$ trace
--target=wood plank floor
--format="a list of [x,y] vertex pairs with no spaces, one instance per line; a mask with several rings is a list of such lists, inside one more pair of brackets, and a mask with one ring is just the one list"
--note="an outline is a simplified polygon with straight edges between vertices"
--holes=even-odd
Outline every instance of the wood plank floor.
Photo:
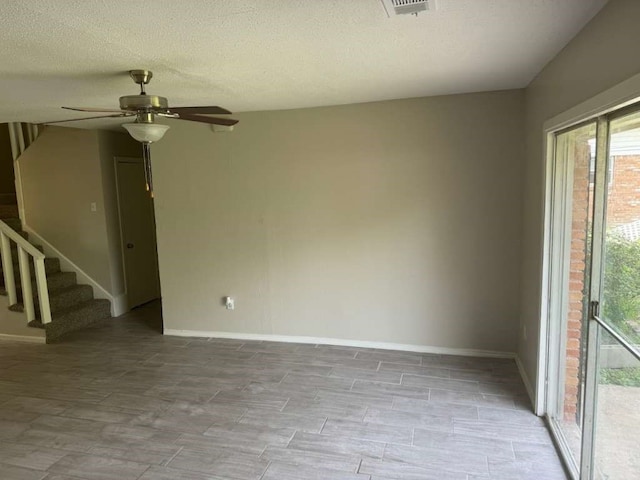
[[387,480],[471,480],[566,479],[544,423],[532,413],[514,361],[421,354],[332,346],[167,337],[158,334],[159,307],[153,304],[101,326],[74,335],[55,345],[33,345],[0,341],[0,477],[4,480]]

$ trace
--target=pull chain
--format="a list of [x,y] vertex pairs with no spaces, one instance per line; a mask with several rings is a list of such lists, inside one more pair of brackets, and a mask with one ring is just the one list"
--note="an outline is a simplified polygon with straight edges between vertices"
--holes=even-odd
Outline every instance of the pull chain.
[[151,165],[151,160],[150,143],[146,142],[142,144],[143,148],[143,158],[145,178],[145,184],[146,190],[150,193],[151,199],[154,196],[153,191],[153,183]]

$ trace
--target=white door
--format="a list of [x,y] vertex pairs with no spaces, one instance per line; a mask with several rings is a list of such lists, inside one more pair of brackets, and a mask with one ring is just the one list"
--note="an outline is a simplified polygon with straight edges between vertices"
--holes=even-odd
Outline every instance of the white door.
[[160,290],[153,200],[146,190],[143,164],[142,159],[132,158],[116,158],[116,173],[123,256],[128,307],[133,308],[160,297]]

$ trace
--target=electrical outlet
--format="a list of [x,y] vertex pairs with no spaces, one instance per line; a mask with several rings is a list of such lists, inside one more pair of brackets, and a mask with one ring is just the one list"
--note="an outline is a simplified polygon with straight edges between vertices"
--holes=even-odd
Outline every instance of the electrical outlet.
[[523,336],[524,340],[527,340],[527,332],[526,325],[523,325]]
[[97,203],[93,202],[90,205],[91,212],[97,212]]
[[235,308],[235,302],[234,298],[230,297],[231,296],[227,296],[223,298],[224,304],[227,310],[234,310]]

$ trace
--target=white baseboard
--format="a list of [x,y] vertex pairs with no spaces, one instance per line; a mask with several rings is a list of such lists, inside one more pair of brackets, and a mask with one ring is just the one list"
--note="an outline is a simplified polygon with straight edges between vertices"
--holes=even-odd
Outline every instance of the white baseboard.
[[130,310],[128,307],[128,301],[127,296],[125,293],[114,296],[111,305],[112,305],[111,312],[113,317],[116,317],[122,315]]
[[29,234],[31,242],[42,245],[46,256],[57,257],[60,261],[62,271],[71,271],[76,273],[79,284],[88,284],[94,289],[94,297],[100,299],[108,299],[111,303],[111,313],[113,317],[123,313],[116,314],[116,302],[113,296],[107,290],[91,277],[72,261],[30,227],[24,224],[21,228]]
[[164,329],[164,335],[173,336],[209,338],[224,338],[242,340],[265,341],[293,343],[330,345],[402,351],[421,353],[498,358],[515,358],[515,353],[484,350],[440,347],[431,346],[355,340],[317,337],[241,333],[231,332]]
[[28,336],[22,335],[0,334],[0,341],[4,340],[8,341],[12,341],[30,343],[45,344],[46,342],[45,337]]
[[535,411],[535,396],[533,387],[531,382],[518,355],[516,353],[515,357],[515,361],[519,372],[525,386],[525,388],[530,399],[532,407]]

